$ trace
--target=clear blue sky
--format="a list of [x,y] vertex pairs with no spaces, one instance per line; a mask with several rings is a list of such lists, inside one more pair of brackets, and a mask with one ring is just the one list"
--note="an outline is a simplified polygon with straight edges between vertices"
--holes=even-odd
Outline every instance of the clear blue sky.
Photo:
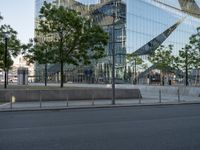
[[[32,39],[34,35],[34,6],[35,8],[34,4],[35,0],[0,0],[0,12],[4,19],[0,23],[1,24],[7,24],[11,25],[13,29],[15,29],[18,33],[18,37],[23,43],[27,43],[31,37]],[[87,0],[79,0],[85,3],[86,3],[89,1]],[[94,3],[98,2],[98,0],[93,0]]]
[[13,29],[15,29],[18,33],[18,38],[22,41],[20,42],[27,43],[31,37],[32,39],[34,35],[34,0],[0,0],[0,7],[1,17],[2,15],[4,19],[0,23],[1,24],[7,24],[11,25]]

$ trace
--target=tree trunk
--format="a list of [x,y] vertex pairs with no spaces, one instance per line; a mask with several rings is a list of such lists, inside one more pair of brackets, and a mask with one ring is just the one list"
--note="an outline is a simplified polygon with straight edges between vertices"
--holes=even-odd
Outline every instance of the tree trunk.
[[137,74],[137,68],[136,64],[137,66],[136,62],[136,58],[134,64],[135,69],[133,70],[135,70],[134,75],[135,78],[134,79],[135,84],[137,84],[137,76],[136,78]]
[[132,84],[136,84],[134,83],[135,79],[134,81],[135,75],[135,69],[133,65],[133,69],[132,72],[133,70],[132,77]]
[[63,88],[64,78],[63,74],[64,76],[63,66],[64,68],[63,54],[63,34],[61,31],[60,36],[60,45],[59,49],[60,53],[60,65],[61,69],[60,67],[61,74],[60,78],[61,77],[60,87]]
[[63,68],[64,64],[62,60],[61,60],[60,64],[61,62],[61,67],[60,65],[61,69],[60,67],[61,71],[61,78],[60,87],[63,88],[64,78],[64,69]]
[[195,82],[195,87],[197,85],[198,77],[198,69],[196,69],[196,73]]
[[7,86],[9,84],[8,81],[9,83],[9,78],[8,73],[9,75],[9,70],[7,68],[7,74],[6,72],[7,78],[6,82]]
[[125,63],[124,72],[124,80],[127,80],[127,65]]
[[200,86],[200,69],[198,67],[198,76],[197,81],[198,79],[199,83],[198,85]]
[[188,52],[186,50],[186,56],[185,65],[186,69],[185,67],[186,71],[186,73],[185,71],[186,75],[185,73],[186,77],[185,85],[188,86]]
[[186,77],[185,85],[188,86],[188,65],[186,65],[186,73],[185,71],[186,75],[185,73]]
[[164,86],[164,74],[161,70],[160,75],[160,85],[163,86]]
[[45,65],[45,86],[47,86],[47,62]]

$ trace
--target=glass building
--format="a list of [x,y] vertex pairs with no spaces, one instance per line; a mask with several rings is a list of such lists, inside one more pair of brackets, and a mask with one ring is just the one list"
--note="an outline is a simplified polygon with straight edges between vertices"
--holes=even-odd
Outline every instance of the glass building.
[[[146,68],[141,68],[138,70],[137,77],[146,77],[148,73],[147,68],[152,66],[148,62],[147,57],[150,53],[156,50],[161,44],[166,46],[171,44],[174,45],[172,54],[177,55],[179,51],[189,42],[189,38],[191,35],[196,33],[196,29],[200,24],[200,10],[199,8],[200,0],[193,1],[183,0],[53,0],[47,1],[58,5],[62,5],[79,11],[84,16],[88,16],[93,19],[94,23],[99,24],[109,35],[109,43],[105,49],[107,56],[94,63],[89,66],[80,66],[80,68],[76,69],[72,66],[66,65],[65,71],[66,77],[66,81],[79,82],[92,82],[96,81],[101,82],[111,82],[112,53],[113,43],[115,48],[116,70],[116,77],[118,82],[127,80],[126,75],[129,74],[136,77],[133,73],[134,67],[127,63],[127,54],[130,54],[134,52],[141,56],[147,63],[148,67]],[[52,65],[49,65],[49,77],[54,80],[59,81],[58,74],[59,76],[59,64]],[[36,20],[36,27],[37,25],[37,19],[39,10],[41,7],[44,0],[36,0]],[[116,19],[114,21],[114,37],[112,37],[113,25],[113,11],[116,15]],[[36,71],[40,69],[40,76],[43,69],[37,65],[36,67]]]

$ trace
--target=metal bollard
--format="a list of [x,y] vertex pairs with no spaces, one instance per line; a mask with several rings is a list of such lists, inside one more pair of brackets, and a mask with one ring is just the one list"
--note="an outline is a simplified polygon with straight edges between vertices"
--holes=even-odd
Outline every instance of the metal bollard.
[[13,96],[13,92],[12,91],[10,98],[10,109],[13,109],[13,103],[17,102],[16,101],[16,99],[14,95]]
[[177,91],[178,97],[178,103],[180,103],[180,92],[179,87]]
[[67,94],[66,101],[66,107],[70,106],[69,105],[69,99]]
[[141,97],[141,93],[139,93],[139,104],[143,103],[142,102],[141,99],[142,101]]
[[42,100],[41,91],[39,91],[39,95],[40,103],[40,108],[42,108]]
[[92,95],[92,106],[94,106],[94,95]]
[[13,108],[12,103],[12,97],[11,95],[10,102],[10,109],[12,109]]
[[12,109],[12,93],[9,93],[10,101],[10,109]]
[[161,100],[161,89],[159,89],[159,103],[163,102]]

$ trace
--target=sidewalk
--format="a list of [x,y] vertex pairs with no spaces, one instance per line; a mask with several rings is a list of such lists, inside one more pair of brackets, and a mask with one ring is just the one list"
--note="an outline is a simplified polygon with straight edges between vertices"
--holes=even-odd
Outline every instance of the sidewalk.
[[[150,86],[140,85],[118,84],[117,83],[116,88],[131,89],[137,88],[141,90],[142,99],[120,99],[115,101],[116,105],[112,105],[112,99],[97,100],[92,98],[87,100],[75,100],[53,101],[44,101],[24,102],[16,102],[12,103],[0,104],[0,111],[27,110],[43,110],[52,109],[81,108],[114,107],[128,106],[155,105],[183,104],[194,103],[200,103],[200,98],[198,94],[200,94],[200,88],[191,87],[165,86]],[[75,87],[80,88],[93,87],[98,88],[96,87],[103,88],[111,88],[111,84],[105,85],[107,84],[65,84],[65,88]],[[30,86],[36,87],[39,86],[44,86],[41,84],[33,84],[28,86]],[[57,84],[50,84],[52,85],[47,88],[54,88],[59,85]],[[178,94],[177,90],[180,89],[180,90]]]
[[200,97],[182,96],[181,95],[180,100],[179,102],[178,97],[174,96],[165,95],[161,95],[161,101],[159,95],[160,94],[144,93],[143,94],[143,98],[141,99],[120,99],[115,100],[115,105],[112,105],[112,101],[111,99],[101,100],[77,100],[69,101],[71,100],[61,101],[42,101],[40,102],[39,100],[34,102],[23,102],[7,103],[0,105],[0,112],[7,111],[13,111],[38,110],[60,110],[65,109],[92,108],[99,108],[120,107],[127,107],[138,106],[167,105],[188,104],[200,104]]

